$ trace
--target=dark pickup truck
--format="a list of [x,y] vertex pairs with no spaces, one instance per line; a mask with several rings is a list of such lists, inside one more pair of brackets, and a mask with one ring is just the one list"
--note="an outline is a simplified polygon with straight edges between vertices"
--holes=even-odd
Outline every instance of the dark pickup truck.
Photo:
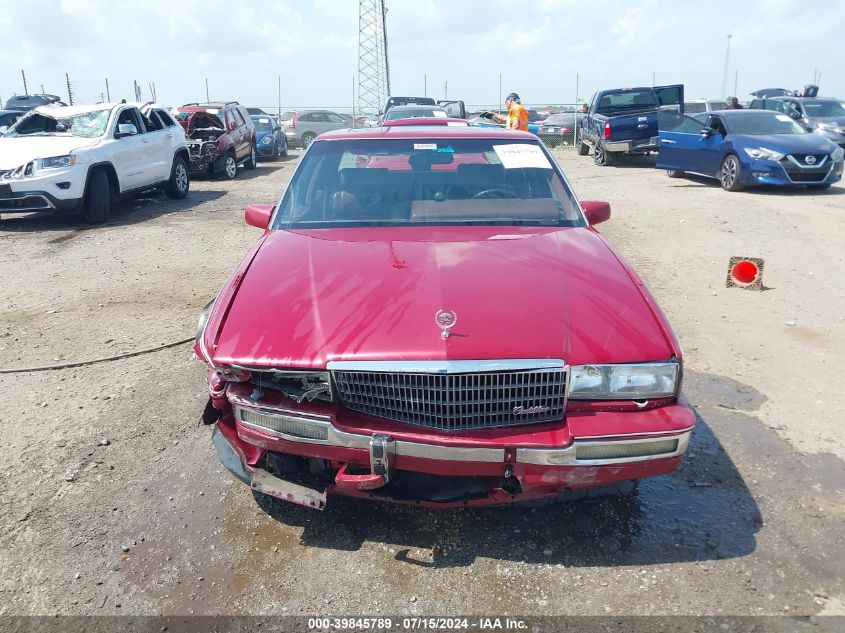
[[460,100],[437,100],[427,97],[390,97],[387,102],[383,111],[383,116],[392,107],[396,106],[413,105],[422,105],[439,106],[445,109],[450,118],[467,119],[466,110],[464,102]]
[[643,154],[658,150],[658,112],[669,109],[683,113],[683,84],[669,86],[643,87],[606,90],[598,92],[592,97],[586,114],[581,121],[581,136],[578,151],[580,155],[588,155],[590,147],[594,148],[595,164],[600,165],[610,165],[618,156]]

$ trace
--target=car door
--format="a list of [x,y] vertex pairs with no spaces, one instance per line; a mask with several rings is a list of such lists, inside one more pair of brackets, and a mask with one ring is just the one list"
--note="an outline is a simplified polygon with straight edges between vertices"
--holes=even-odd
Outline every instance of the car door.
[[465,104],[462,100],[452,101],[441,100],[436,103],[444,108],[450,118],[466,119],[466,111]]
[[684,86],[681,84],[677,85],[657,86],[653,88],[660,107],[665,110],[674,110],[675,106],[680,114],[684,114]]
[[[113,125],[112,134],[114,138],[112,145],[111,160],[118,178],[121,192],[146,186],[150,182],[151,160],[151,153],[149,149],[149,142],[138,111],[133,107],[124,107],[118,112]],[[127,136],[119,136],[119,127],[123,124],[129,124],[135,127],[137,133]]]
[[345,129],[350,127],[350,124],[348,120],[336,113],[332,112],[326,113],[329,124],[326,131],[333,130]]
[[728,134],[726,127],[720,116],[711,114],[706,122],[705,129],[713,130],[713,133],[708,136],[701,136],[699,142],[696,159],[699,166],[698,172],[711,175],[715,175],[720,168],[724,152],[724,148]]
[[694,117],[671,113],[663,113],[659,118],[659,150],[656,167],[662,169],[687,171],[699,173],[708,173],[703,171],[703,158],[702,151],[705,147],[708,139],[702,135],[702,131],[705,127],[705,120],[706,114],[700,114]]
[[151,184],[162,182],[169,179],[172,165],[173,154],[172,147],[172,134],[167,129],[165,125],[154,111],[150,110],[146,114],[142,112],[144,124],[147,129],[146,135],[149,140],[148,149],[150,154],[151,168],[150,172]]

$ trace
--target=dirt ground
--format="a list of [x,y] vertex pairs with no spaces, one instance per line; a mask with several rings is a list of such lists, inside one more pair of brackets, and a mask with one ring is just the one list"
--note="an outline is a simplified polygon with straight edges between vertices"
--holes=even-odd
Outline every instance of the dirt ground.
[[[536,508],[433,511],[332,498],[325,513],[255,498],[220,466],[210,444],[210,429],[197,425],[205,400],[203,368],[186,345],[119,361],[51,372],[0,375],[0,615],[23,614],[725,614],[845,614],[845,483],[841,368],[845,363],[845,185],[822,193],[766,191],[727,193],[704,179],[670,180],[646,159],[604,169],[571,152],[557,155],[580,198],[610,200],[614,217],[600,229],[633,264],[653,290],[686,350],[685,391],[700,417],[685,465],[673,475],[645,481],[633,500]],[[275,202],[296,164],[293,159],[240,174],[234,182],[198,180],[186,202],[155,197],[124,204],[109,224],[91,229],[77,220],[43,216],[5,216],[0,224],[0,369],[59,363],[119,354],[193,336],[198,311],[218,290],[259,232],[243,223],[243,208],[250,202]],[[765,258],[764,293],[724,288],[728,258],[735,254]]]

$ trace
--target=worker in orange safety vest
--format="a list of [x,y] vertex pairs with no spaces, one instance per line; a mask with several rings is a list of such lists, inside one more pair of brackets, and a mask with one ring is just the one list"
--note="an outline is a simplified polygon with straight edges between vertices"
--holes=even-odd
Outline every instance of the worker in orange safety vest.
[[508,114],[504,115],[496,113],[491,113],[491,117],[506,124],[506,129],[515,129],[528,131],[528,112],[521,104],[520,96],[516,93],[512,92],[505,98],[505,104],[508,110]]

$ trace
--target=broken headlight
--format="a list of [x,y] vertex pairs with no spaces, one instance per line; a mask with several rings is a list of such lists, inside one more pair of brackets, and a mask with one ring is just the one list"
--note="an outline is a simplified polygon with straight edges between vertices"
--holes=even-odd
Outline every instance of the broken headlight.
[[676,362],[605,365],[585,365],[572,367],[570,371],[570,381],[569,398],[580,400],[634,400],[673,397],[677,395],[680,370],[680,364]]
[[262,369],[249,368],[252,384],[260,391],[265,388],[276,390],[293,399],[298,403],[316,400],[333,401],[330,373],[325,371]]
[[195,336],[195,343],[200,344],[205,327],[210,316],[215,301],[213,298],[201,311],[198,318],[197,328]]

